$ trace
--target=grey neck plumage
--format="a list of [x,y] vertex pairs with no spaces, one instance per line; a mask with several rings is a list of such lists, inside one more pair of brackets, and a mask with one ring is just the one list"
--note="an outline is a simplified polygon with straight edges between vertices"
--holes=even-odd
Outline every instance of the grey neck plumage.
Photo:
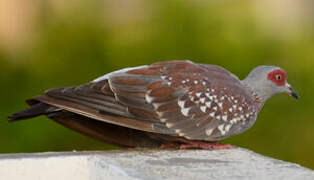
[[246,79],[242,80],[242,83],[252,95],[254,99],[255,103],[259,110],[262,108],[265,103],[272,95],[272,94],[269,89],[265,88],[260,88],[260,81],[256,79],[251,77],[247,77]]

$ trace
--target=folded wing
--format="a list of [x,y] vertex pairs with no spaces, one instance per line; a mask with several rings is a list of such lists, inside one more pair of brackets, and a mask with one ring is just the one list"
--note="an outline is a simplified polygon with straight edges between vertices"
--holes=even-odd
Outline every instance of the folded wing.
[[[43,96],[35,97],[34,99],[54,106],[98,120],[122,126],[145,131],[178,136],[182,136],[189,139],[210,140],[216,140],[226,135],[226,131],[227,121],[232,120],[232,115],[239,111],[236,107],[232,112],[228,112],[235,104],[234,100],[239,101],[245,101],[248,105],[252,103],[239,80],[229,72],[219,67],[215,66],[196,64],[189,61],[173,61],[157,63],[151,65],[125,69],[108,74],[89,83],[79,86],[55,89],[47,91]],[[223,128],[220,127],[224,124]]]

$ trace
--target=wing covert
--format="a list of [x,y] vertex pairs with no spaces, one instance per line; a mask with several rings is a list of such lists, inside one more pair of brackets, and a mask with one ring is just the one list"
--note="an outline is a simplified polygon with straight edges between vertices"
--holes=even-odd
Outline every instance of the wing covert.
[[[238,124],[249,120],[253,115],[254,110],[248,108],[253,102],[241,83],[234,75],[224,69],[217,66],[196,64],[189,61],[173,61],[169,62],[162,62],[139,68],[113,74],[109,76],[109,84],[118,101],[127,106],[130,112],[135,109],[138,110],[144,110],[148,113],[154,114],[154,117],[164,123],[170,129],[174,130],[178,135],[189,139],[210,140],[217,140],[230,135],[229,130],[232,128],[236,129]],[[245,117],[240,116],[244,111],[247,113]]]

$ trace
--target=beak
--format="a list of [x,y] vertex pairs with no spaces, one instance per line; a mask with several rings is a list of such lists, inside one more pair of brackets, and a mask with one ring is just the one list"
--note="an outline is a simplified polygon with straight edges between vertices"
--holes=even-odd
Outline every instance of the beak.
[[289,83],[286,83],[287,92],[288,94],[296,99],[299,99],[299,96],[297,92],[293,89]]

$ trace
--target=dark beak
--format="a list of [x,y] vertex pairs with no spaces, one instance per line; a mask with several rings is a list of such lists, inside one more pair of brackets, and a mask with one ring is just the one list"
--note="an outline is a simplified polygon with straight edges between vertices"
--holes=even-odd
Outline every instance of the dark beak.
[[287,84],[288,92],[288,94],[296,99],[299,99],[299,96],[297,92],[292,88],[290,84]]

